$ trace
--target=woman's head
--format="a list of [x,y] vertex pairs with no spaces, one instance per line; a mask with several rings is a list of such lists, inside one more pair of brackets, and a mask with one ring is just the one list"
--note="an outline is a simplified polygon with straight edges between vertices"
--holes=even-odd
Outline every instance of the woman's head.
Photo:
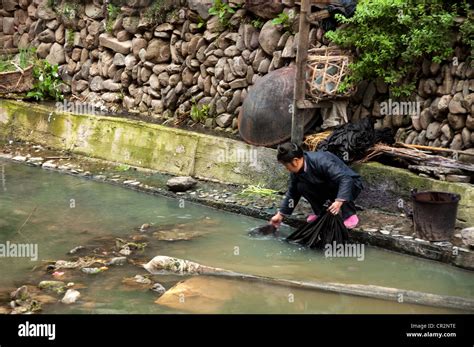
[[294,143],[289,142],[278,146],[277,160],[281,163],[291,172],[296,173],[300,171],[304,164],[303,151],[300,146]]

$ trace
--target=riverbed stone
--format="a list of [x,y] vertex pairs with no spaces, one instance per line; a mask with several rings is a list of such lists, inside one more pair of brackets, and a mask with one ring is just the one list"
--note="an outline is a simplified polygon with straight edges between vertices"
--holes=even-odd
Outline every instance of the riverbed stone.
[[470,228],[466,228],[461,231],[462,241],[465,245],[472,247],[474,247],[474,227],[468,227]]
[[58,43],[56,41],[51,47],[50,51],[46,59],[50,64],[55,65],[59,65],[65,63],[65,58],[64,47]]
[[154,63],[164,63],[170,61],[171,55],[170,46],[168,42],[160,39],[154,39],[150,41],[146,50],[145,59]]
[[177,176],[179,177],[174,177],[168,180],[166,184],[169,190],[173,191],[174,192],[183,192],[188,190],[195,186],[198,182],[193,178],[189,176]]
[[272,55],[275,50],[282,35],[282,34],[274,24],[269,19],[264,25],[261,30],[259,37],[259,43],[262,48],[268,55]]
[[129,53],[131,49],[132,45],[132,41],[131,40],[125,41],[119,41],[118,39],[107,33],[104,33],[99,36],[99,41],[100,45],[109,48],[115,52],[124,54],[124,55]]
[[232,121],[233,115],[226,113],[219,115],[216,119],[216,121],[217,125],[223,128],[225,128],[231,125],[232,123]]
[[59,294],[64,292],[66,287],[66,284],[62,281],[44,280],[46,281],[41,281],[38,286],[40,289],[55,292]]
[[72,289],[68,289],[65,294],[61,301],[64,304],[72,304],[76,302],[80,297],[81,295],[79,291]]
[[453,114],[462,114],[467,113],[467,110],[463,107],[462,103],[463,97],[462,93],[456,93],[449,103],[449,112]]

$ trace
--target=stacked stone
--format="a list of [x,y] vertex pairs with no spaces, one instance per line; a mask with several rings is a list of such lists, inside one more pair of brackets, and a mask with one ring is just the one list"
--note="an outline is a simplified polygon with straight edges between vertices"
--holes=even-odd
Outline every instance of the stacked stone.
[[[250,87],[261,77],[269,72],[295,63],[298,38],[298,14],[292,33],[272,24],[272,20],[280,13],[298,9],[293,0],[272,0],[259,5],[244,6],[244,0],[229,0],[230,6],[239,7],[229,19],[230,26],[224,29],[216,16],[209,16],[208,11],[213,1],[205,0],[175,0],[176,8],[165,24],[153,24],[146,14],[153,0],[130,0],[122,7],[119,15],[106,32],[107,12],[102,0],[90,0],[83,2],[64,1],[53,9],[49,7],[48,0],[3,0],[0,12],[0,46],[7,48],[36,46],[38,56],[60,66],[60,74],[65,83],[64,92],[88,103],[114,111],[121,110],[170,119],[182,120],[187,118],[193,105],[209,105],[209,117],[204,121],[207,128],[237,132],[237,116]],[[454,55],[457,60],[441,65],[427,61],[422,63],[415,101],[420,103],[419,114],[386,114],[381,106],[390,99],[387,85],[380,80],[363,81],[351,99],[350,118],[354,121],[370,116],[375,118],[377,128],[390,127],[398,130],[397,139],[407,143],[464,149],[474,147],[474,117],[473,113],[474,71],[467,51],[457,47]],[[320,48],[329,43],[323,37],[324,31],[317,27],[310,27],[310,41]],[[259,16],[264,25],[257,29],[250,20],[250,14]],[[64,6],[73,6],[74,13],[66,11]]]

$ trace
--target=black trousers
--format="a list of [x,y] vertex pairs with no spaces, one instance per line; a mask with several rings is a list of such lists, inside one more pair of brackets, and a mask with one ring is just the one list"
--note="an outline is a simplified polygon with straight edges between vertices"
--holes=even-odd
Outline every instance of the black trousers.
[[[313,210],[314,214],[320,216],[328,209],[323,206],[329,200],[334,203],[338,192],[338,187],[331,184],[321,184],[317,185],[311,184],[305,181],[298,181],[297,188],[299,192],[310,204]],[[355,200],[361,192],[363,185],[361,179],[356,179],[352,189],[352,201],[348,201],[344,202],[341,208],[341,215],[344,220],[352,215],[356,214]]]

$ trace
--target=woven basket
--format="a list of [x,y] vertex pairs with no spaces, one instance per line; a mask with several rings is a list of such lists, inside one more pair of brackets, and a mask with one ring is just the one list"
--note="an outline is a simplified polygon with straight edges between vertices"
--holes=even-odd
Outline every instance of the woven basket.
[[0,94],[13,93],[21,93],[26,92],[32,89],[34,81],[33,72],[33,64],[22,71],[20,70],[9,72],[4,72],[0,73]]
[[338,97],[345,97],[349,96],[354,92],[353,87],[343,93],[338,92],[338,89],[345,76],[349,74],[348,66],[351,61],[351,56],[345,53],[336,47],[327,47],[325,48],[313,48],[308,51],[307,67],[306,74],[306,95],[318,103],[321,99],[332,99]]

